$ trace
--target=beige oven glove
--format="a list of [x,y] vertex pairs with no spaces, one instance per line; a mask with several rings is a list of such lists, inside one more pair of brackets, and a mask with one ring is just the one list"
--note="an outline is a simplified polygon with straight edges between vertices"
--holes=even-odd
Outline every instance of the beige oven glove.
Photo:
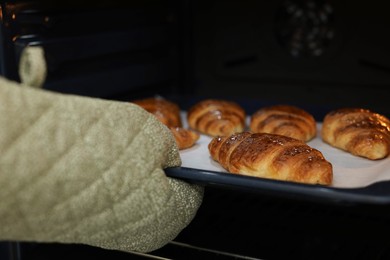
[[113,250],[147,252],[160,248],[178,235],[193,219],[203,199],[203,187],[170,178],[165,175],[163,169],[167,167],[179,166],[181,162],[175,142],[168,129],[154,117],[139,107],[129,103],[55,93],[40,89],[27,87],[15,82],[0,78],[0,240],[45,242],[80,243]]

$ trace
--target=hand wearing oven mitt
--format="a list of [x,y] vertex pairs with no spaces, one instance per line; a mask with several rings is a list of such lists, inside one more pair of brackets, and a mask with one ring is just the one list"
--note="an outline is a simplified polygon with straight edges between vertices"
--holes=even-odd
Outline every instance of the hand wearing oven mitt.
[[181,162],[176,144],[169,130],[153,116],[138,106],[128,103],[56,93],[37,88],[25,87],[29,84],[37,86],[43,82],[40,78],[45,74],[32,75],[34,66],[42,67],[35,60],[35,49],[27,49],[23,57],[30,55],[22,66],[20,74],[23,85],[0,77],[0,240],[44,242],[79,243],[114,250],[148,252],[160,248],[173,239],[191,222],[203,200],[203,187],[166,177],[163,169],[167,167],[179,166]]

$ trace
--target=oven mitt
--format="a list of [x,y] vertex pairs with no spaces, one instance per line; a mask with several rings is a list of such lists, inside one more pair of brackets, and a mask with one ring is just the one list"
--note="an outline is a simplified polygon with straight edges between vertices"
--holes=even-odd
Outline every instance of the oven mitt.
[[44,242],[77,243],[115,250],[148,252],[160,248],[173,239],[190,223],[202,202],[203,190],[201,186],[170,178],[164,174],[164,168],[177,166],[181,164],[177,146],[169,130],[153,116],[137,106],[129,103],[55,93],[45,90],[27,87],[0,77],[0,240]]

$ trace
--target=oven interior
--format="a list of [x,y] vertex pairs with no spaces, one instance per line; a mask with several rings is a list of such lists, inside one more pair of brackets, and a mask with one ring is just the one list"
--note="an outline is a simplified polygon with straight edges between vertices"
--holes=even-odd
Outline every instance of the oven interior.
[[[0,54],[0,74],[18,81],[18,62],[23,47],[36,45],[44,47],[48,70],[45,89],[61,92],[123,101],[155,95],[160,95],[176,101],[184,111],[198,100],[208,97],[232,99],[240,103],[250,114],[263,105],[282,103],[297,105],[310,110],[319,122],[330,109],[341,107],[364,107],[390,117],[390,49],[388,2],[376,0],[370,2],[319,0],[280,0],[274,1],[202,0],[94,1],[1,1]],[[218,259],[283,259],[287,257],[302,259],[386,259],[390,257],[389,242],[379,236],[388,234],[390,214],[387,206],[336,203],[305,202],[298,199],[256,194],[214,186],[206,188],[204,201],[195,219],[172,243],[148,255],[131,254],[75,245],[4,242],[0,244],[0,259],[51,259],[60,257],[78,259],[98,256],[109,259],[141,259],[145,258],[168,259],[195,259],[211,257]]]

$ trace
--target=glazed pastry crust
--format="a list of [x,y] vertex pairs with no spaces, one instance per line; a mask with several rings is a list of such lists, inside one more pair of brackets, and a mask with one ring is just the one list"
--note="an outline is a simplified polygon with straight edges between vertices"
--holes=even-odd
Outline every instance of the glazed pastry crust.
[[157,117],[162,123],[169,127],[182,127],[182,124],[180,116],[180,109],[178,105],[172,102],[161,97],[149,97],[149,98],[134,100],[131,102],[140,106]]
[[271,133],[283,135],[307,142],[315,137],[317,132],[315,119],[311,114],[300,108],[289,105],[276,105],[274,106],[265,107],[257,111],[251,116],[250,123],[250,129],[252,132],[265,133]]
[[265,133],[258,133],[245,132],[234,134],[230,136],[218,137],[214,137],[209,144],[208,147],[211,157],[230,173],[287,181],[310,184],[331,185],[333,178],[333,173],[332,164],[325,159],[321,152],[309,146],[305,143],[299,140],[285,136]]
[[366,109],[356,108],[343,108],[329,112],[324,118],[321,133],[323,141],[333,146],[346,151],[352,154],[373,160],[382,159],[388,156],[390,152],[390,122],[388,118],[384,116]]
[[169,128],[175,139],[177,145],[180,150],[186,149],[192,147],[197,141],[201,137],[198,133],[188,129],[183,128],[181,119],[180,114],[180,107],[176,104],[170,101],[160,97],[151,97],[132,101],[132,102],[140,106],[157,117],[158,121],[159,120]]
[[193,106],[188,110],[187,117],[188,123],[191,128],[209,136],[229,135],[238,132],[244,131],[245,127],[245,120],[246,114],[244,110],[241,106],[234,102],[224,100],[208,99],[199,102]]
[[181,150],[189,148],[193,146],[200,137],[200,136],[197,132],[181,127],[170,127],[170,130],[174,137],[178,146],[179,150]]

